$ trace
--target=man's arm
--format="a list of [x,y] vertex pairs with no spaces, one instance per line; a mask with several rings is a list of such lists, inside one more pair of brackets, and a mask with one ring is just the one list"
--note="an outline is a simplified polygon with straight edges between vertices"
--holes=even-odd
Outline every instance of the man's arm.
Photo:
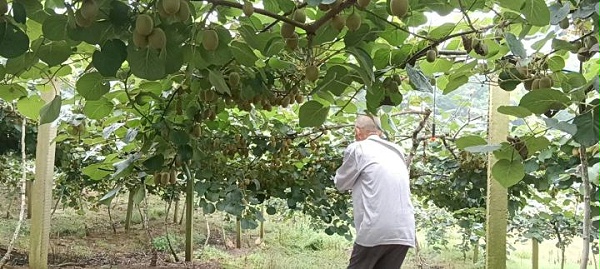
[[338,190],[343,191],[351,190],[353,188],[354,184],[360,173],[357,160],[355,154],[357,144],[353,144],[348,146],[344,152],[344,156],[342,165],[338,169],[334,178],[334,182]]

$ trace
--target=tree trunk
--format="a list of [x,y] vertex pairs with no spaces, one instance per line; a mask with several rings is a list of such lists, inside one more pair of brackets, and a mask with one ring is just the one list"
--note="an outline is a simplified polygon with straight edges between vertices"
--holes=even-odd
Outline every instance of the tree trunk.
[[241,221],[240,217],[236,217],[236,248],[241,248],[241,235],[242,231],[241,226]]
[[580,269],[587,269],[589,258],[590,241],[591,235],[590,229],[591,227],[590,204],[591,199],[590,198],[590,182],[588,170],[588,162],[586,150],[585,146],[581,146],[579,150],[580,154],[581,166],[580,165],[583,188],[584,203],[583,208],[583,229],[582,233],[583,241],[583,245],[581,257]]
[[[48,269],[48,254],[51,206],[52,202],[52,190],[54,170],[55,154],[56,143],[54,142],[57,132],[57,128],[55,123],[49,123],[38,126],[35,168],[35,181],[33,182],[31,195],[36,198],[32,202],[32,215],[30,233],[29,267],[37,269]],[[55,96],[55,91],[42,91],[41,95],[46,104],[52,101]],[[60,85],[56,87],[56,94],[59,94]],[[54,80],[55,84],[61,83]]]
[[[491,169],[497,160],[491,152],[488,157],[487,171],[488,175],[486,221],[486,268],[501,269],[506,269],[506,238],[508,207],[508,198],[507,189],[494,179],[492,175]],[[498,106],[510,104],[510,93],[497,86],[490,86],[489,105],[488,109],[489,113],[488,122],[488,144],[498,144],[504,141],[508,135],[509,123],[508,115],[504,115],[497,112]]]
[[20,209],[19,218],[12,237],[9,243],[5,254],[0,261],[0,269],[7,262],[10,257],[10,254],[13,248],[14,244],[18,237],[25,216],[26,202],[26,191],[27,173],[27,169],[25,148],[26,122],[26,118],[23,118],[22,122],[21,131],[21,149],[22,171],[22,177],[20,181],[21,188],[20,189]]
[[532,240],[532,269],[539,269],[539,243],[534,237]]
[[473,257],[472,261],[474,265],[475,264],[478,262],[479,254],[479,248],[480,248],[479,244],[479,240],[478,240],[472,245],[473,247]]
[[177,198],[175,201],[173,216],[173,223],[177,224],[177,218],[179,214],[179,197],[175,197]]
[[27,206],[26,215],[27,219],[31,219],[32,202],[31,195],[32,182],[31,180],[27,180],[26,183],[26,194]]
[[125,229],[126,231],[130,230],[131,220],[134,204],[134,199],[135,193],[134,189],[130,189],[129,191],[127,207],[125,223]]
[[194,179],[191,173],[187,164],[184,164],[184,167],[187,178],[186,199],[186,224],[185,231],[186,229],[185,252],[185,261],[192,261],[192,253],[193,249],[192,245],[193,239],[193,221],[194,187]]

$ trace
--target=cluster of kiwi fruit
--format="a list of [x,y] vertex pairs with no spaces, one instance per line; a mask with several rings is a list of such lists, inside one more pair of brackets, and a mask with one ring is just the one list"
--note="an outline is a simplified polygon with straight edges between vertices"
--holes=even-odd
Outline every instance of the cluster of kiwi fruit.
[[191,14],[191,11],[188,2],[185,0],[159,0],[156,4],[156,8],[160,17],[164,19],[175,19],[182,22],[186,22],[189,18]]
[[387,93],[396,93],[399,91],[399,87],[402,83],[402,79],[398,74],[394,74],[394,75],[386,77],[383,81],[382,84]]
[[224,155],[232,157],[238,154],[244,157],[248,157],[249,153],[249,150],[247,142],[244,137],[239,134],[235,134],[232,141],[230,140],[222,141],[222,139],[216,136],[212,141],[212,145],[211,145],[213,149],[221,151]]
[[591,50],[591,49],[594,45],[598,44],[598,40],[596,36],[591,35],[586,37],[585,37],[582,42],[580,41],[575,44],[575,48],[577,48],[576,54],[579,61],[584,62],[588,61],[596,52]]
[[134,45],[138,48],[144,48],[148,47],[152,49],[161,50],[165,48],[167,40],[165,32],[161,28],[155,27],[154,21],[150,15],[146,14],[140,14],[136,17],[135,26],[133,33],[133,37],[132,37]]
[[472,37],[467,35],[462,35],[464,36],[461,36],[463,43],[464,48],[467,53],[469,53],[473,51],[479,55],[483,56],[487,56],[488,52],[489,52],[488,47],[483,41],[476,37]]
[[154,182],[156,186],[165,186],[172,185],[176,184],[177,180],[177,172],[174,168],[169,171],[165,171],[155,172],[154,175]]
[[95,0],[84,0],[81,5],[79,9],[75,13],[75,21],[76,25],[83,28],[91,26],[92,23],[95,22],[99,12],[99,6]]
[[549,89],[554,86],[554,82],[551,76],[544,72],[547,67],[544,57],[534,57],[533,61],[527,66],[516,67],[516,74],[517,78],[521,80],[525,89],[529,91],[533,90],[542,89]]
[[[299,36],[295,31],[295,26],[289,23],[284,22],[280,29],[280,35],[284,38],[287,49],[294,50],[298,47],[299,40]],[[304,9],[297,9],[290,15],[290,19],[300,23],[306,23],[306,14]]]

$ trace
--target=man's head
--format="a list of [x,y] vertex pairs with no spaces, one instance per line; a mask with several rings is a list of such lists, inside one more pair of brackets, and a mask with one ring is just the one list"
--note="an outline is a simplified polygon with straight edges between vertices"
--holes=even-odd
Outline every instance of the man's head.
[[379,126],[380,126],[379,119],[373,116],[364,115],[360,115],[356,118],[355,127],[355,137],[356,141],[361,141],[367,138],[371,135],[376,135],[381,136],[382,132]]

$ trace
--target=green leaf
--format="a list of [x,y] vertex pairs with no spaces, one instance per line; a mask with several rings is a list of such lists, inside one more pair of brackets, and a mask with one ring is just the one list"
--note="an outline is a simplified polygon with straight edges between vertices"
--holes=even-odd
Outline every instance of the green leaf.
[[553,39],[551,45],[552,49],[557,50],[564,50],[571,51],[575,49],[575,45],[570,43],[570,42],[560,39],[555,39],[557,38]]
[[380,33],[380,37],[387,41],[391,46],[398,46],[403,45],[409,34],[405,32],[396,30],[390,30]]
[[441,58],[437,58],[434,62],[430,63],[430,62],[425,61],[419,64],[420,69],[424,74],[428,76],[432,76],[435,73],[441,72],[444,73],[449,71],[453,66],[454,62],[447,59]]
[[158,51],[149,49],[136,49],[134,45],[130,43],[127,49],[127,61],[129,64],[132,73],[136,76],[143,79],[152,80],[158,80],[164,78],[166,75],[166,62],[165,57],[160,55]]
[[550,18],[550,24],[552,25],[556,25],[565,18],[567,17],[570,11],[570,4],[568,1],[564,1],[562,6],[559,3],[555,3],[550,6],[549,9],[551,15]]
[[468,76],[459,74],[452,74],[449,78],[448,77],[449,81],[443,91],[444,94],[447,94],[457,89],[461,86],[467,84],[469,79]]
[[81,170],[81,172],[89,177],[93,180],[100,180],[110,175],[112,171],[108,169],[106,169],[106,165],[102,163],[95,163],[97,164],[92,164],[85,167]]
[[102,98],[95,101],[87,101],[83,109],[83,113],[89,118],[99,120],[106,117],[110,115],[114,108],[114,104],[106,98]]
[[230,89],[225,81],[223,76],[221,72],[215,71],[209,69],[209,80],[213,87],[214,86],[217,92],[222,94],[226,93],[230,95],[231,95]]
[[548,67],[551,71],[556,72],[560,71],[565,67],[565,63],[564,59],[560,56],[557,55],[552,57],[547,60]]
[[139,205],[143,200],[146,195],[146,190],[145,185],[143,185],[141,184],[135,191],[135,192],[133,196],[133,202],[135,205]]
[[12,24],[5,21],[1,21],[0,24],[0,56],[7,58],[14,58],[24,54],[29,48],[29,37],[19,28]]
[[60,114],[60,110],[62,102],[60,95],[55,95],[54,99],[50,102],[44,105],[40,110],[40,125],[53,122],[58,118]]
[[563,121],[560,121],[556,119],[552,118],[543,118],[544,122],[545,122],[547,127],[563,131],[564,132],[571,135],[575,135],[577,132],[577,126],[574,124]]
[[37,53],[40,59],[48,64],[48,66],[53,66],[58,65],[68,60],[71,55],[72,51],[70,46],[68,45],[66,41],[55,41],[48,44],[44,44],[38,48]]
[[498,107],[497,111],[502,114],[514,116],[520,118],[524,118],[528,116],[532,115],[532,112],[527,109],[527,108],[519,106],[501,106],[499,107]]
[[90,72],[92,73],[87,73],[81,76],[76,83],[76,91],[88,101],[92,101],[99,100],[104,94],[108,93],[110,89],[110,85],[104,79],[100,73],[96,72]]
[[16,23],[25,24],[27,15],[26,12],[24,5],[19,1],[13,1],[12,5],[13,17]]
[[521,41],[517,39],[517,37],[513,34],[509,32],[508,32],[506,33],[505,34],[505,38],[510,49],[513,54],[520,57],[521,59],[525,59],[527,56],[526,50],[525,50],[524,46]]
[[165,159],[164,160],[164,155],[160,153],[157,154],[149,158],[142,163],[149,171],[150,172],[158,171],[162,169]]
[[547,26],[550,22],[550,13],[549,9],[544,0],[526,0],[521,11],[525,17],[528,21],[530,23],[535,26]]
[[188,133],[182,130],[172,130],[170,133],[170,140],[176,145],[184,145],[188,143],[190,138]]
[[429,36],[431,38],[435,40],[444,38],[445,37],[452,33],[452,31],[456,28],[457,24],[455,23],[445,23],[430,31]]
[[359,64],[360,66],[365,72],[368,76],[369,81],[365,81],[365,85],[368,87],[371,85],[374,80],[373,65],[373,64],[372,60],[370,56],[367,52],[360,48],[352,47],[346,49],[349,53],[353,55]]
[[232,41],[230,47],[231,45],[231,51],[235,59],[239,64],[251,67],[255,66],[255,62],[259,59],[258,58],[247,44],[237,41]]
[[520,161],[511,161],[504,159],[498,161],[493,165],[492,170],[492,175],[494,179],[500,183],[503,187],[508,188],[516,184],[524,178],[525,174],[524,164]]
[[121,186],[118,186],[118,187],[112,190],[107,193],[101,198],[98,201],[99,204],[103,204],[109,206],[110,206],[112,199],[117,195],[121,188]]
[[409,64],[407,64],[405,69],[406,69],[408,77],[409,77],[411,83],[415,86],[415,90],[432,93],[434,89],[430,83],[429,79],[421,72],[421,70],[414,68]]
[[27,90],[21,86],[17,84],[4,84],[0,85],[0,99],[1,99],[7,102],[11,102],[16,99],[26,96],[27,96]]
[[482,145],[470,146],[464,148],[466,151],[474,153],[489,153],[497,150],[501,148],[501,145],[487,144],[486,145]]
[[598,104],[596,104],[595,110],[592,110],[584,114],[576,116],[573,122],[577,127],[577,131],[573,138],[577,142],[581,145],[586,147],[590,147],[598,143],[600,134],[599,130],[599,126],[600,118],[598,112]]
[[460,137],[455,141],[457,148],[462,149],[473,146],[486,145],[487,141],[483,138],[479,136],[474,135],[470,135],[468,136]]
[[127,58],[127,48],[124,42],[120,40],[116,39],[112,39],[105,42],[102,46],[100,51],[94,51],[92,58],[92,63],[101,75],[105,77],[115,77],[118,71],[122,64]]
[[501,147],[493,152],[494,156],[498,159],[505,159],[511,161],[518,160],[522,160],[522,156],[521,156],[516,148],[511,144],[507,142],[501,142]]
[[497,4],[502,7],[516,11],[520,11],[523,6],[524,2],[524,0],[500,0],[496,2],[498,3]]
[[302,105],[299,110],[299,127],[314,127],[322,125],[325,121],[329,112],[330,106],[325,106],[319,102],[314,100],[310,100]]
[[526,146],[528,150],[528,156],[532,156],[535,153],[542,150],[547,149],[550,144],[550,142],[546,137],[542,136],[534,137],[536,136],[526,136],[521,138],[525,143]]
[[39,117],[40,108],[45,105],[45,102],[37,95],[32,95],[34,96],[24,97],[18,100],[17,103],[17,110],[22,114],[28,118],[33,119],[38,119]]
[[557,90],[549,89],[540,89],[536,90],[530,91],[523,96],[520,101],[519,106],[525,107],[535,114],[541,114],[551,109],[559,110],[565,108],[570,101],[568,97],[562,92]]

